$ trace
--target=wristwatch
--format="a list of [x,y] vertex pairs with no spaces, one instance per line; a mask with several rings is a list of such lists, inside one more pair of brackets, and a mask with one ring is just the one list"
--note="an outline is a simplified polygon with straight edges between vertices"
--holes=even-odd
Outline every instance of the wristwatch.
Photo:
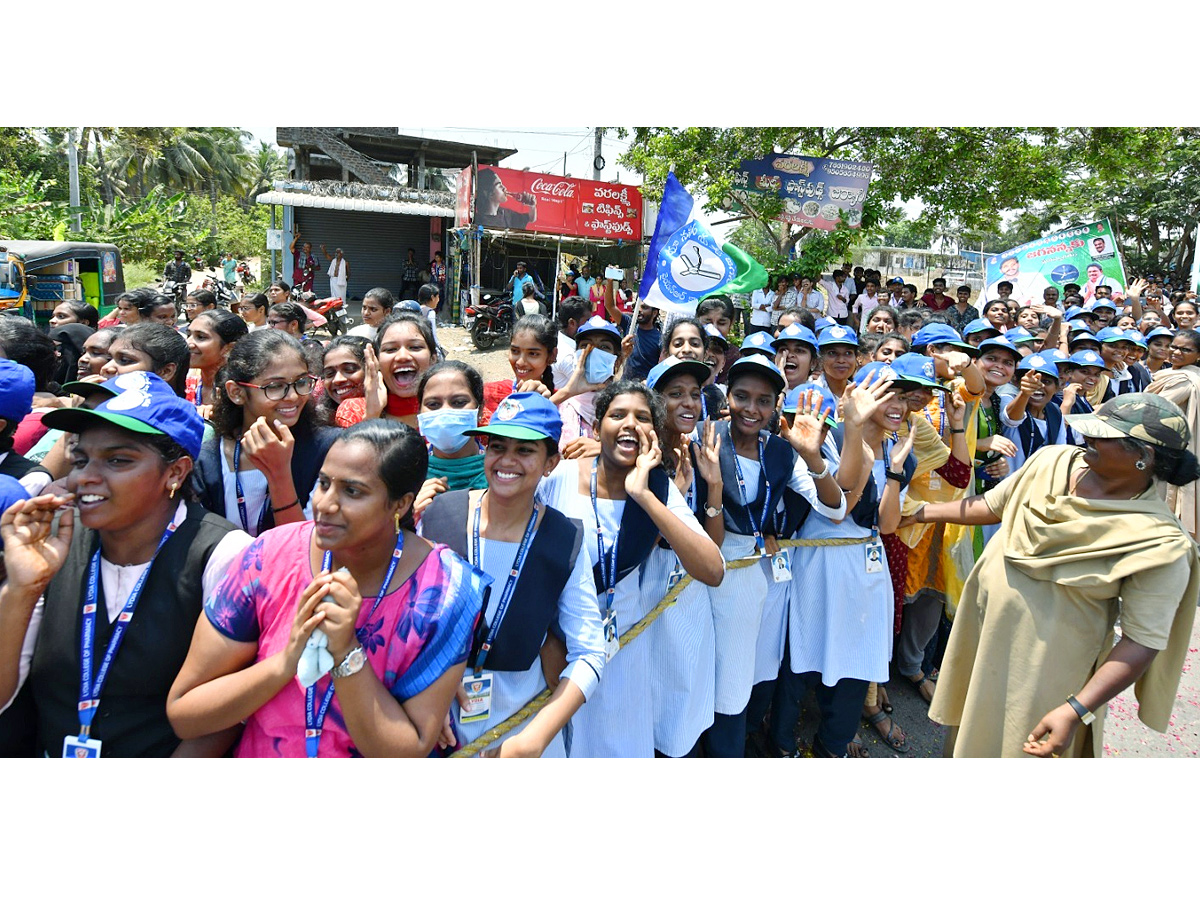
[[716,518],[722,514],[722,507],[714,507],[705,503],[704,509],[705,513],[708,518]]
[[1091,711],[1078,700],[1074,694],[1070,694],[1066,701],[1080,717],[1082,724],[1090,726],[1095,720],[1095,714]]
[[367,656],[362,646],[358,645],[353,648],[340,663],[331,670],[331,676],[336,679],[346,677],[355,674],[362,669],[366,662]]

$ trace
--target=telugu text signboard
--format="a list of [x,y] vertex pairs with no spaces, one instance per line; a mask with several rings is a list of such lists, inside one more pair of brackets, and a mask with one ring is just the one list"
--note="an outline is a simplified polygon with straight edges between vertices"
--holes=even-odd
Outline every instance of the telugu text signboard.
[[640,241],[642,236],[642,195],[637,187],[479,165],[475,202],[475,224],[488,228],[514,230],[613,240]]
[[783,204],[783,210],[776,220],[823,230],[834,230],[843,218],[849,227],[858,228],[861,223],[863,206],[873,171],[873,163],[819,158],[787,154],[771,154],[761,159],[742,160],[734,179],[734,191],[721,204],[728,209],[738,208],[751,194],[776,196]]
[[1046,287],[1057,287],[1061,294],[1066,283],[1078,283],[1086,303],[1094,300],[1096,287],[1109,286],[1115,294],[1124,294],[1125,276],[1118,246],[1109,222],[1105,219],[1056,232],[998,254],[989,255],[986,260],[986,275],[985,300],[999,298],[998,284],[1006,280],[1013,285],[1012,297],[1022,303],[1041,302]]

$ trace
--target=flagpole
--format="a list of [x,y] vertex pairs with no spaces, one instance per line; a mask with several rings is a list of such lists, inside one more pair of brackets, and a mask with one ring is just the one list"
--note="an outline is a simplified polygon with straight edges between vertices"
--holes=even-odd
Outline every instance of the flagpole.
[[[641,291],[639,290],[635,300],[631,316],[631,333],[637,325],[639,312],[642,302]],[[675,169],[675,165],[672,161],[669,165],[668,173],[673,174]],[[646,265],[649,266],[652,262],[647,259]]]

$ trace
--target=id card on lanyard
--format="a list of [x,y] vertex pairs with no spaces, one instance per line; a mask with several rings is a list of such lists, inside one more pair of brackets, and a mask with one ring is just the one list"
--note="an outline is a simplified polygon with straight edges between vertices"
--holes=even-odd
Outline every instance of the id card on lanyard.
[[605,647],[606,661],[610,661],[620,649],[620,644],[616,617],[613,605],[617,575],[617,558],[620,529],[619,522],[608,552],[604,548],[603,531],[598,510],[597,495],[597,472],[598,460],[594,459],[590,479],[590,497],[593,508],[596,525],[597,550],[601,574],[602,588],[605,594],[605,606],[602,619]]
[[63,758],[101,758],[102,742],[90,737],[90,729],[100,702],[101,693],[109,671],[135,612],[147,579],[158,553],[177,527],[173,520],[164,532],[149,563],[143,571],[115,622],[103,659],[93,679],[93,663],[99,590],[101,550],[97,549],[93,555],[90,566],[80,634],[80,686],[78,708],[79,736],[65,736],[63,746]]
[[[316,684],[307,688],[305,694],[305,748],[307,758],[316,758],[318,754],[319,744],[324,722],[335,692],[333,678],[330,682],[324,692],[318,705],[316,698]],[[375,599],[366,620],[368,624],[377,611],[391,581],[403,552],[404,540],[402,530],[397,536],[392,556],[378,594]],[[332,571],[332,551],[325,551],[322,559],[321,574]],[[361,630],[356,629],[360,643],[365,653],[369,655],[370,649],[362,639]],[[327,597],[321,602],[333,602]]]
[[249,528],[246,501],[239,475],[240,455],[240,440],[235,440],[233,452],[233,471],[238,512],[243,530],[254,537],[262,533],[262,528],[266,513],[270,505],[270,495],[268,487],[258,519],[256,530],[252,533]]
[[763,533],[767,517],[772,513],[770,484],[765,467],[764,449],[765,443],[760,434],[758,441],[758,452],[760,467],[764,484],[764,501],[759,521],[755,521],[746,493],[744,476],[736,450],[734,454],[735,473],[742,505],[745,510],[750,523],[759,557],[765,554],[765,541]]
[[[478,649],[470,669],[463,674],[462,685],[468,703],[461,707],[460,721],[464,723],[488,720],[491,711],[493,675],[484,671],[487,656],[493,646],[509,607],[537,527],[538,511],[535,503],[532,511],[486,636]],[[482,571],[481,541],[480,543],[482,494],[474,507],[472,534],[472,564]]]

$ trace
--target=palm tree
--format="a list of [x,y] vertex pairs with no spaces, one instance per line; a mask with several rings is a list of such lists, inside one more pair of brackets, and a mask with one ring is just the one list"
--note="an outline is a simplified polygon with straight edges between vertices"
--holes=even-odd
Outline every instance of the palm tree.
[[243,194],[253,177],[253,159],[242,141],[249,134],[233,128],[206,128],[193,131],[196,150],[204,160],[205,168],[203,179],[210,201],[212,214],[210,233],[214,238],[217,234],[216,219],[218,192]]
[[248,199],[252,200],[262,193],[271,189],[273,182],[286,174],[286,161],[283,155],[278,152],[265,142],[260,141],[260,145],[251,163],[251,185],[248,195]]

